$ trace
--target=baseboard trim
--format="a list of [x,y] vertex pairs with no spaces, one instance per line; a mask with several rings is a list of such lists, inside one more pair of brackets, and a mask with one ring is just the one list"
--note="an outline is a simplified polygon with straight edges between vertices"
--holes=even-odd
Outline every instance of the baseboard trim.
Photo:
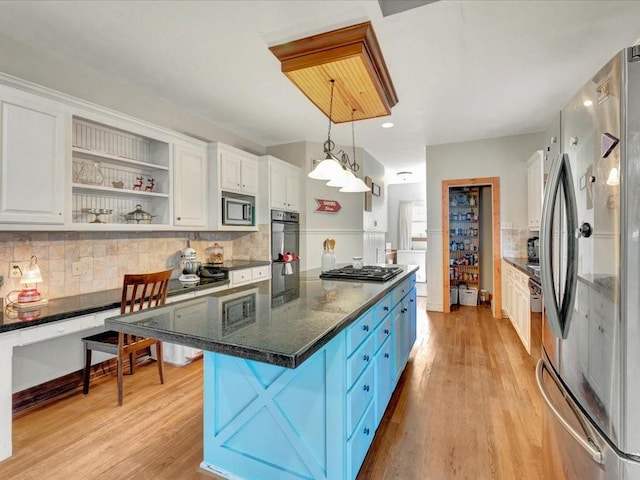
[[[77,391],[82,391],[83,383],[83,370],[79,370],[69,374],[59,377],[27,389],[17,392],[12,395],[12,410],[13,414],[23,413],[47,403],[60,399],[75,393]],[[115,380],[117,364],[115,357],[96,364],[92,366],[91,373],[90,382],[103,377],[110,375],[114,377],[114,391],[115,389]],[[135,362],[136,366],[153,360],[150,356],[150,351],[137,351]],[[127,357],[124,364],[124,371],[129,372],[129,361]]]

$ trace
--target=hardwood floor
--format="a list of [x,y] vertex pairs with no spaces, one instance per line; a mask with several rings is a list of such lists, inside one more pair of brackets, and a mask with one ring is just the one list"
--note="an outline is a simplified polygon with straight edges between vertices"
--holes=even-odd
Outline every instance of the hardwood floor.
[[[416,480],[469,479],[542,480],[541,453],[541,404],[534,377],[535,358],[526,353],[508,320],[493,320],[487,307],[462,307],[450,314],[424,313],[425,299],[419,297],[418,340],[357,480],[391,479]],[[134,377],[125,377],[125,398],[123,407],[117,407],[115,378],[103,378],[92,383],[90,395],[76,394],[14,417],[14,457],[0,463],[0,479],[33,480],[113,480],[126,479],[147,480],[210,480],[216,477],[199,470],[202,447],[202,361],[180,368],[166,366],[166,385],[158,384],[157,371],[153,363],[138,368]]]

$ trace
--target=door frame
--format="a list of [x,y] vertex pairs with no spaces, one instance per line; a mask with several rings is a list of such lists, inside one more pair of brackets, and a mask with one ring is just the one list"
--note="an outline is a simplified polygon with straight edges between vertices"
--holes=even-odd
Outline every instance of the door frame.
[[484,177],[482,178],[471,178],[448,180],[443,180],[441,198],[442,207],[443,271],[443,311],[446,313],[450,312],[449,244],[450,240],[449,207],[449,189],[453,187],[490,186],[492,191],[492,252],[493,260],[492,264],[493,288],[493,318],[502,318],[502,312],[501,254],[500,213],[500,177]]

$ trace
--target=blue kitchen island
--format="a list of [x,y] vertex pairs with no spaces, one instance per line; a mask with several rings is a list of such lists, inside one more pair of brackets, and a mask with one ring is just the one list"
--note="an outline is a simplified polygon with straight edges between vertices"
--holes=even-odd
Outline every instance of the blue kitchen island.
[[303,272],[296,276],[285,302],[272,296],[271,280],[136,313],[110,318],[104,322],[108,328],[204,349],[204,447],[202,468],[225,478],[254,480],[271,479],[355,479],[416,339],[416,311],[415,266],[404,266],[401,273],[387,282],[327,281],[319,278],[319,269]]

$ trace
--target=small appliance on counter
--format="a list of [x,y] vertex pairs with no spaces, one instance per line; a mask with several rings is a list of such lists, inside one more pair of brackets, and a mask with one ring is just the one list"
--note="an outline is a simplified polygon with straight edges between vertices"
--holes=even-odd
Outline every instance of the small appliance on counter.
[[228,273],[226,270],[222,270],[218,264],[202,264],[199,269],[199,275],[202,280],[223,280],[228,278]]
[[200,282],[200,278],[198,275],[201,265],[201,263],[195,260],[197,256],[195,249],[188,247],[182,250],[181,273],[179,280],[183,285],[196,285]]
[[528,263],[535,264],[539,264],[539,237],[535,236],[537,237],[532,237],[527,240],[527,255]]

